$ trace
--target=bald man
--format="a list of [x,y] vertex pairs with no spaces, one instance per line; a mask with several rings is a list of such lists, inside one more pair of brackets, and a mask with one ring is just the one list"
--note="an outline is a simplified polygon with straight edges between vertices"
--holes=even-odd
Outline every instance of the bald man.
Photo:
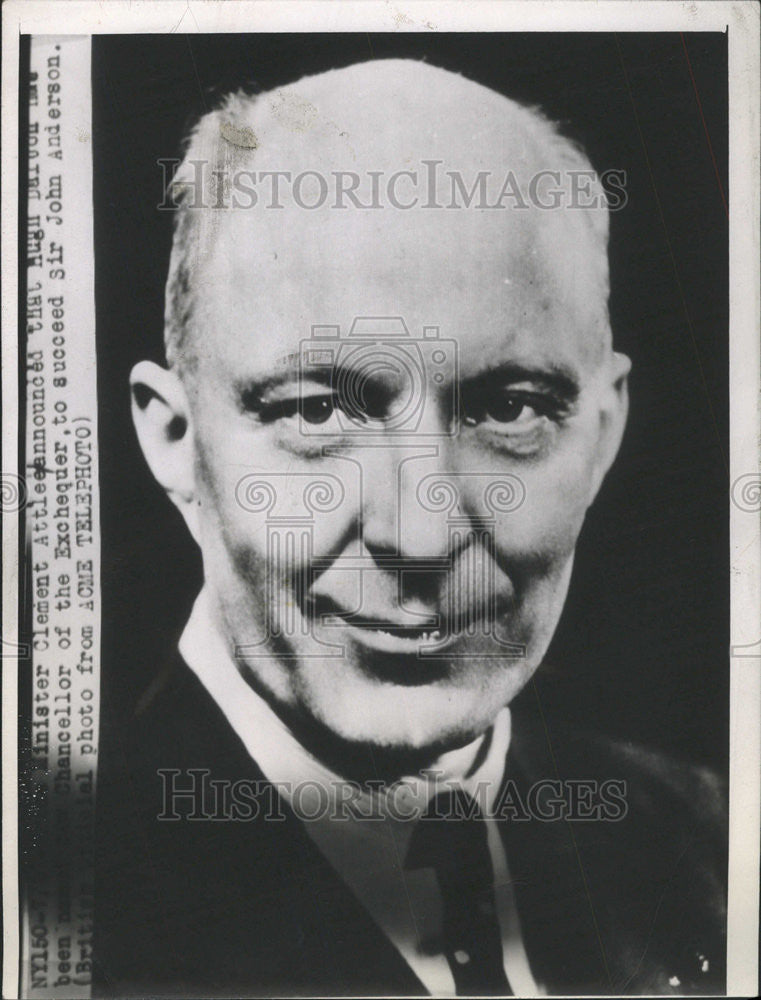
[[628,359],[614,351],[608,317],[607,208],[602,189],[585,156],[538,113],[447,71],[411,61],[389,59],[328,72],[258,97],[233,94],[196,126],[173,184],[177,213],[166,299],[166,367],[143,361],[132,372],[134,422],[149,468],[180,512],[202,553],[205,581],[175,657],[142,700],[121,774],[102,788],[102,812],[121,840],[101,871],[96,962],[103,993],[150,995],[468,995],[711,992],[722,979],[721,795],[713,779],[639,749],[554,728],[527,687],[550,642],[566,597],[581,524],[618,450],[626,419]]

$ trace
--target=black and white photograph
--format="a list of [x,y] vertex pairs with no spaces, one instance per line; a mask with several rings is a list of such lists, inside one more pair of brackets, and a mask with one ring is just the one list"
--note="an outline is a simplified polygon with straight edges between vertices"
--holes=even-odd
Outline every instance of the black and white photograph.
[[758,992],[760,564],[758,213],[758,6],[748,3],[473,4],[378,3],[65,4],[6,5],[3,143],[4,198],[3,383],[3,996],[22,998],[735,996]]

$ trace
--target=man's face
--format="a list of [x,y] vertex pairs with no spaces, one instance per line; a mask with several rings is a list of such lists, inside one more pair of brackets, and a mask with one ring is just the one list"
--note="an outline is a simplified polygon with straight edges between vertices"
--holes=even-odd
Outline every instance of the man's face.
[[[241,212],[223,216],[196,292],[195,368],[185,375],[194,441],[197,514],[207,583],[223,631],[243,673],[288,721],[357,743],[400,749],[449,748],[474,739],[525,684],[546,651],[565,599],[577,535],[606,466],[603,410],[612,388],[603,306],[584,259],[589,250],[576,220],[558,213],[474,212],[298,213]],[[400,327],[377,317],[401,317],[409,334],[396,339],[388,331]],[[340,327],[325,339],[312,338],[313,326]],[[423,332],[438,326],[441,352]]]

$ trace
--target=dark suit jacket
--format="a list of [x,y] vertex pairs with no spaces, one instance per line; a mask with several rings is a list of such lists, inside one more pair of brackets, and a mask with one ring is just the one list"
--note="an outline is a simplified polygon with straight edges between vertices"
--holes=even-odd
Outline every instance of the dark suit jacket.
[[[205,769],[218,779],[264,779],[224,717],[190,669],[178,658],[163,674],[122,739],[109,741],[99,780],[95,963],[95,996],[240,997],[302,995],[426,995],[425,988],[308,838],[302,824],[282,805],[285,821],[160,821],[162,780],[158,768],[177,769]],[[546,778],[615,779],[626,781],[628,812],[618,821],[505,820],[502,825],[528,957],[536,980],[556,994],[724,993],[726,837],[723,788],[709,774],[665,760],[662,756],[606,739],[557,732],[541,717],[532,684],[515,702],[507,775],[524,799],[532,783]]]

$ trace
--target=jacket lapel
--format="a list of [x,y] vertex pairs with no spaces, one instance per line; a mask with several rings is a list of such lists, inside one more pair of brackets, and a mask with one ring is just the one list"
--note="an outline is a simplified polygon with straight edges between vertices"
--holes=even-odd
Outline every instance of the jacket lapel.
[[529,816],[523,807],[531,801],[530,790],[536,783],[555,775],[553,763],[540,736],[543,730],[534,726],[537,721],[514,713],[512,738],[501,801],[515,803],[515,811],[507,810],[507,817],[500,825],[514,887],[524,944],[535,981],[550,993],[571,994],[592,992],[609,993],[611,989],[604,950],[598,935],[595,914],[591,905],[572,830],[562,821],[543,821]]

